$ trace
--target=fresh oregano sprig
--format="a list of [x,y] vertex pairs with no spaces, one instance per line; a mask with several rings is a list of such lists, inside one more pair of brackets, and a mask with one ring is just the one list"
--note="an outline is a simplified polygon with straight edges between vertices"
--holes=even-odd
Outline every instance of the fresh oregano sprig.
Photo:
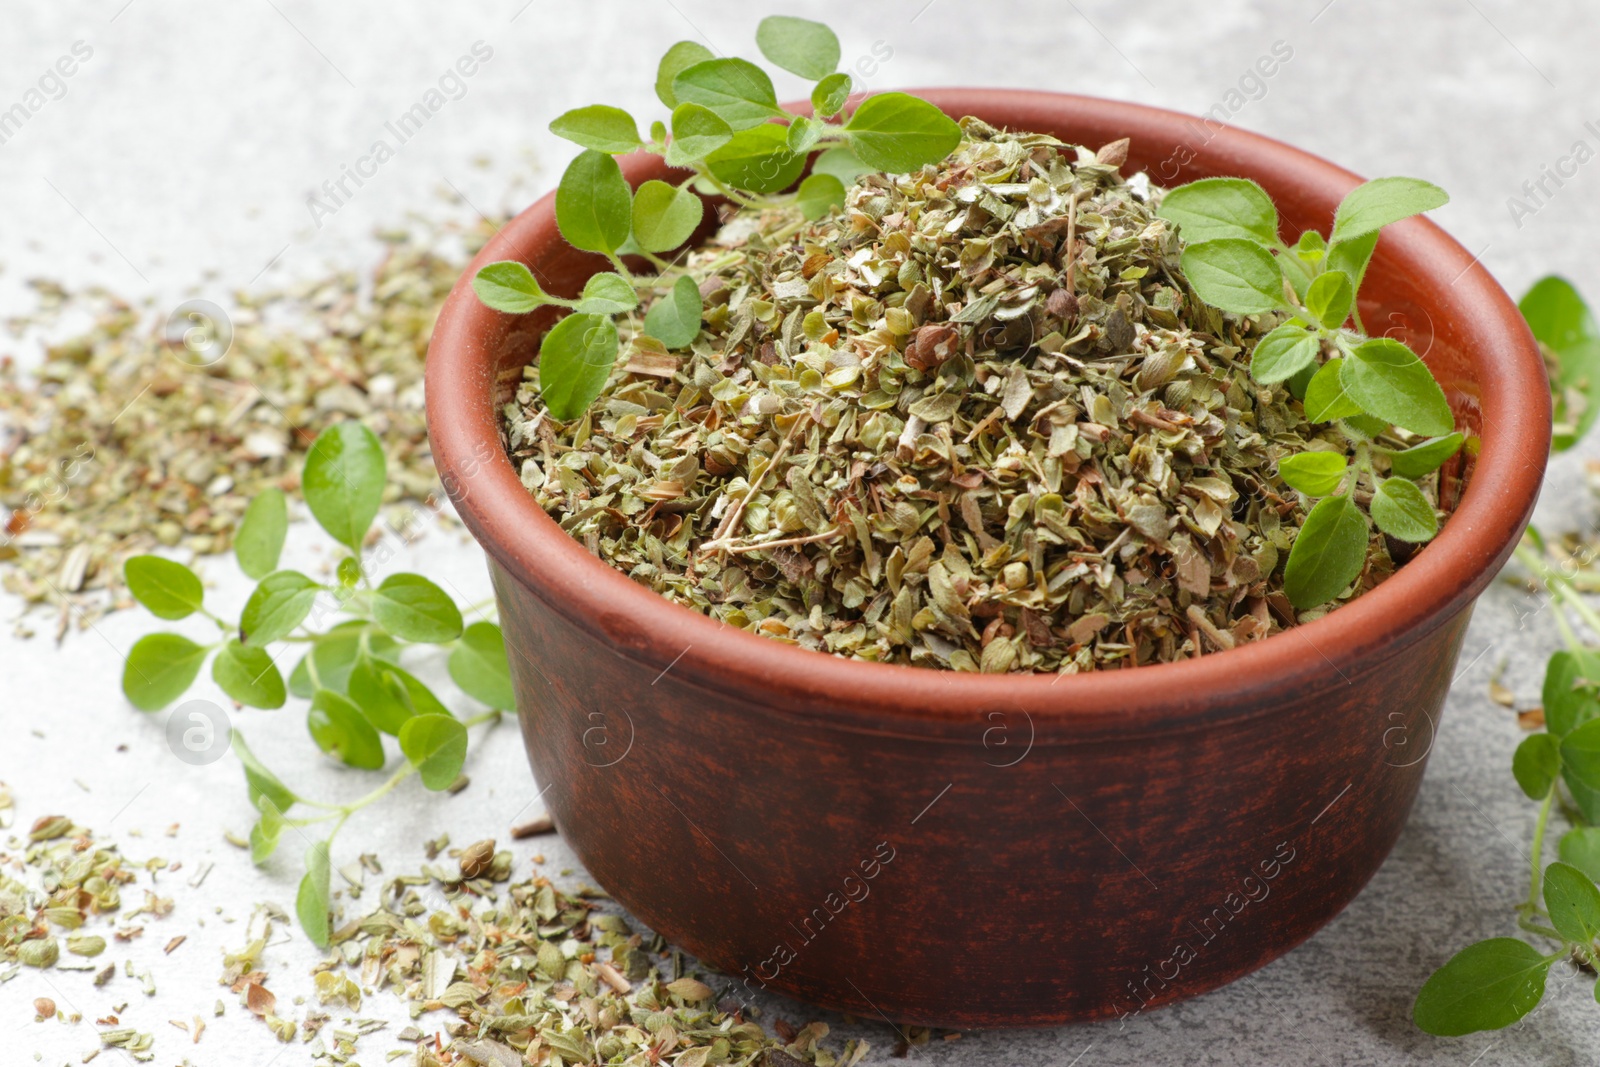
[[[1531,526],[1515,555],[1544,590],[1566,646],[1550,656],[1542,686],[1543,728],[1526,736],[1514,752],[1510,770],[1524,794],[1539,805],[1532,832],[1527,894],[1516,907],[1519,930],[1548,942],[1548,952],[1516,937],[1495,937],[1467,946],[1431,975],[1416,997],[1412,1018],[1422,1030],[1446,1037],[1506,1027],[1527,1015],[1542,1000],[1550,968],[1563,959],[1590,976],[1600,964],[1600,748],[1600,650],[1579,637],[1580,626],[1600,637],[1600,614],[1581,595],[1600,589],[1592,548],[1575,555],[1562,551]],[[1556,417],[1553,452],[1565,451],[1583,438],[1600,403],[1600,329],[1578,292],[1564,279],[1548,276],[1535,284],[1519,304],[1544,353],[1550,373]],[[1558,840],[1558,862],[1543,863],[1551,818],[1558,813],[1570,826]]]
[[[601,103],[567,112],[550,123],[551,131],[585,149],[565,170],[556,193],[555,214],[562,235],[571,246],[609,258],[614,270],[593,275],[577,299],[561,299],[546,292],[526,265],[511,260],[488,264],[473,279],[476,296],[490,308],[520,315],[551,304],[571,311],[543,338],[538,363],[541,396],[551,416],[564,421],[579,418],[602,390],[620,349],[614,316],[635,314],[643,287],[660,293],[638,330],[671,349],[689,345],[699,333],[703,304],[694,281],[661,257],[688,242],[704,220],[704,196],[719,195],[744,208],[796,205],[808,219],[819,218],[844,203],[846,182],[867,171],[905,172],[941,160],[959,145],[960,127],[933,104],[901,92],[880,93],[864,99],[847,120],[839,120],[853,88],[850,76],[837,70],[841,52],[837,36],[821,22],[775,15],[761,21],[755,40],[771,64],[814,82],[810,117],[780,108],[772,80],[762,68],[742,58],[719,58],[696,41],[674,43],[659,63],[655,89],[671,118],[652,123],[647,139],[630,113]],[[669,165],[693,172],[676,184],[653,179],[631,189],[614,157],[641,150],[661,155]],[[623,260],[642,256],[659,273],[636,279]],[[813,155],[812,173],[792,192],[784,193],[798,181]]]
[[[1251,375],[1264,385],[1286,384],[1313,423],[1336,423],[1350,443],[1353,460],[1333,451],[1309,451],[1287,456],[1278,465],[1285,483],[1316,502],[1295,540],[1285,568],[1285,593],[1302,611],[1335,599],[1359,577],[1366,563],[1372,524],[1389,536],[1410,543],[1427,542],[1438,532],[1438,515],[1416,481],[1433,473],[1464,444],[1446,397],[1424,362],[1404,343],[1388,337],[1367,337],[1355,301],[1382,227],[1447,203],[1443,189],[1418,179],[1389,176],[1359,185],[1337,207],[1329,237],[1308,229],[1291,248],[1280,239],[1277,209],[1261,186],[1242,178],[1207,178],[1167,191],[1158,213],[1177,225],[1186,243],[1181,267],[1198,297],[1236,315],[1283,314],[1289,317],[1259,340],[1252,356]],[[1414,444],[1391,447],[1395,427],[1424,439]]]
[[[468,747],[468,728],[515,709],[502,633],[492,622],[464,623],[461,610],[437,584],[415,573],[392,573],[374,584],[363,565],[362,549],[382,501],[387,465],[377,436],[359,423],[345,422],[323,431],[308,452],[302,475],[302,494],[316,522],[345,549],[332,585],[278,565],[289,522],[284,492],[270,487],[251,500],[233,541],[239,567],[258,583],[233,623],[207,609],[200,577],[185,565],[154,555],[133,556],[123,567],[130,594],[164,621],[199,614],[215,621],[220,633],[207,645],[169,631],[149,634],[137,640],[126,661],[121,686],[135,708],[156,712],[187,692],[209,657],[215,683],[241,706],[280,709],[291,695],[307,702],[306,727],[319,749],[348,766],[378,772],[390,761],[384,735],[394,737],[405,760],[380,786],[345,805],[321,803],[302,797],[259,761],[236,729],[231,744],[244,769],[251,805],[259,815],[248,836],[253,860],[260,865],[274,852],[284,830],[332,825],[308,850],[296,905],[301,925],[319,947],[329,944],[329,847],[348,817],[386,795],[414,773],[428,790],[447,790],[459,779]],[[405,652],[416,645],[448,649],[448,674],[464,693],[492,709],[464,720],[457,718],[429,687],[401,665]],[[287,642],[308,645],[286,682],[270,648]],[[333,609],[311,617],[320,601]]]

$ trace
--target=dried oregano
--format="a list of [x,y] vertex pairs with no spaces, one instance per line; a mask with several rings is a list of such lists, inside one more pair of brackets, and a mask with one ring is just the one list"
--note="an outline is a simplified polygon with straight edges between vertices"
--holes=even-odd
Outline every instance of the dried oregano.
[[[983,671],[1071,671],[1185,658],[1255,640],[1297,620],[1278,567],[1305,516],[1301,498],[1277,472],[1280,458],[1313,450],[1343,457],[1352,445],[1335,427],[1309,424],[1288,391],[1251,380],[1249,353],[1288,313],[1228,314],[1198,299],[1183,274],[1177,228],[1156,214],[1160,191],[1119,174],[1125,143],[1093,152],[1040,135],[1004,133],[967,118],[962,148],[938,167],[859,177],[842,211],[808,222],[797,207],[743,210],[683,265],[705,307],[700,335],[672,351],[628,320],[622,357],[598,403],[579,419],[557,423],[540,403],[538,366],[507,413],[510,452],[538,503],[598,556],[666,596],[732,624],[800,645],[864,659]],[[1378,538],[1359,587],[1378,583],[1393,567]],[[672,300],[681,279],[647,306]]]

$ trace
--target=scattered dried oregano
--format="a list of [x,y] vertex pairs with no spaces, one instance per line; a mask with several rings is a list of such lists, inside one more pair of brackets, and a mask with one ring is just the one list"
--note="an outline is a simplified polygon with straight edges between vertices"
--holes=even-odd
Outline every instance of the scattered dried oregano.
[[[689,346],[671,350],[626,320],[623,351],[600,399],[579,418],[559,423],[542,407],[537,364],[505,414],[509,453],[538,504],[601,559],[676,602],[771,638],[855,658],[973,671],[1079,671],[1187,658],[1259,639],[1314,613],[1297,613],[1283,592],[1280,565],[1306,512],[1276,471],[1279,458],[1311,449],[1346,452],[1349,443],[1333,426],[1310,425],[1286,388],[1255,383],[1248,370],[1252,346],[1287,314],[1230,315],[1202,302],[1182,275],[1176,228],[1156,215],[1162,194],[1143,174],[1123,180],[1126,141],[1093,151],[1041,135],[999,132],[969,117],[962,146],[943,163],[906,174],[860,176],[840,210],[809,222],[795,206],[729,212],[718,235],[681,264],[704,303],[702,330]],[[1379,536],[1357,590],[1376,584],[1393,568]],[[646,308],[674,298],[670,272]]]

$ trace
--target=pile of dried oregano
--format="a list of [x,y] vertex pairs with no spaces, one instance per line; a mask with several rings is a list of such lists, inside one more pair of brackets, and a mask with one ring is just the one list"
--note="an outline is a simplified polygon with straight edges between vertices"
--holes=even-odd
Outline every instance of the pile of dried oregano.
[[[1040,135],[1003,133],[967,118],[964,145],[943,164],[906,175],[865,175],[849,190],[845,209],[811,223],[791,209],[731,214],[714,240],[686,259],[706,304],[702,334],[685,350],[668,351],[635,330],[602,397],[582,419],[560,425],[542,412],[536,365],[506,415],[509,452],[538,503],[597,556],[672,600],[763,635],[851,657],[974,671],[1078,671],[1181,659],[1255,640],[1296,621],[1276,568],[1305,514],[1275,464],[1324,432],[1331,448],[1347,447],[1334,428],[1310,426],[1283,387],[1262,388],[1248,376],[1249,349],[1281,316],[1234,317],[1202,303],[1183,279],[1177,233],[1155,214],[1162,191],[1119,174],[1126,141],[1093,152]],[[1364,583],[1376,584],[1390,565],[1379,543]]]

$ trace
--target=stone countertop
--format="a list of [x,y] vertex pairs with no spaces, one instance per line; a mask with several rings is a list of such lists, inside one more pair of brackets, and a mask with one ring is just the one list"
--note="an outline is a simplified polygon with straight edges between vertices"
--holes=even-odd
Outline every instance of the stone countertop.
[[[461,217],[521,207],[550,185],[567,155],[543,128],[560,111],[599,99],[654,114],[651,71],[662,47],[683,36],[751,55],[754,25],[774,4],[716,5],[707,0],[617,0],[580,8],[513,0],[452,4],[256,0],[223,6],[188,0],[101,0],[73,5],[10,5],[0,43],[0,113],[22,102],[30,115],[0,141],[0,313],[30,306],[29,276],[106,285],[161,317],[178,301],[311,276],[330,263],[355,268],[376,258],[371,231],[412,211]],[[802,12],[841,27],[846,65],[869,88],[949,84],[1039,88],[1105,95],[1213,115],[1314,151],[1364,174],[1413,174],[1445,185],[1454,200],[1434,216],[1516,293],[1552,270],[1600,297],[1600,268],[1582,235],[1597,232],[1600,204],[1587,163],[1600,145],[1598,26],[1579,4],[1498,0],[1344,0],[965,4],[952,0],[894,0],[874,5],[815,4]],[[972,1034],[912,1051],[912,1059],[954,1064],[1584,1064],[1600,1059],[1600,1017],[1584,983],[1556,981],[1538,1017],[1504,1033],[1433,1040],[1409,1024],[1410,999],[1431,970],[1471,939],[1514,933],[1511,908],[1525,887],[1526,843],[1534,812],[1509,775],[1516,717],[1487,696],[1494,673],[1530,706],[1557,635],[1548,611],[1528,616],[1520,593],[1500,585],[1479,603],[1413,818],[1386,865],[1345,913],[1291,954],[1221,991],[1128,1022],[1034,1032]],[[117,691],[122,655],[149,620],[124,612],[56,644],[0,636],[0,777],[15,790],[21,820],[60,810],[120,841],[130,854],[184,860],[176,914],[108,953],[120,975],[102,989],[75,973],[26,971],[0,986],[0,1026],[17,1062],[75,1063],[99,1044],[92,1024],[32,1023],[34,997],[47,996],[93,1020],[126,1002],[122,1023],[156,1033],[156,1063],[302,1063],[304,1046],[282,1047],[217,984],[221,949],[238,947],[252,901],[291,901],[299,868],[290,848],[258,872],[221,834],[248,828],[248,808],[232,761],[189,767],[168,756],[162,717],[133,713]],[[458,844],[493,835],[542,808],[510,724],[471,757],[469,790],[441,801],[407,789],[351,826],[344,847],[379,853],[392,873],[421,863],[421,841],[448,830]],[[478,69],[371,177],[336,198],[328,187],[477,44]],[[302,768],[297,781],[325,795],[353,796],[365,785],[316,763],[302,729],[249,711],[234,718],[269,762]],[[480,554],[458,531],[435,533],[401,552],[476,599],[489,591]],[[1556,461],[1539,521],[1554,530],[1594,521],[1579,456]],[[294,992],[315,956],[298,936],[269,950],[278,995]],[[555,837],[514,844],[520,870],[536,852],[554,874],[578,864]],[[839,1035],[868,1037],[880,1059],[892,1044],[888,1030],[825,1016]],[[245,588],[220,560],[205,571],[222,603],[238,602]],[[149,999],[119,970],[125,957],[153,974],[160,993]],[[197,1046],[167,1022],[200,1013],[210,1026]],[[406,1022],[395,1002],[373,996],[365,1013]],[[382,1034],[362,1040],[364,1063],[393,1047]],[[812,1013],[777,999],[766,1007],[797,1022]],[[289,561],[315,569],[327,560],[294,547]],[[173,933],[190,936],[170,957],[160,950]],[[7,339],[0,350],[30,359],[26,345]],[[185,883],[205,863],[215,864],[197,889]],[[800,84],[780,81],[781,96],[802,96]],[[209,1018],[219,994],[229,1013]]]

